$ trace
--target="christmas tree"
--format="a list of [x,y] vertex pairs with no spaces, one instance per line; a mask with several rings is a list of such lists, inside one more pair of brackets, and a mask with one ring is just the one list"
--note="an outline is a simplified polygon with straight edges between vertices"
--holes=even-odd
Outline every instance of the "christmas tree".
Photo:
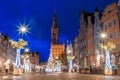
[[50,54],[47,65],[46,70],[46,72],[55,72],[55,60],[53,58],[51,52]]

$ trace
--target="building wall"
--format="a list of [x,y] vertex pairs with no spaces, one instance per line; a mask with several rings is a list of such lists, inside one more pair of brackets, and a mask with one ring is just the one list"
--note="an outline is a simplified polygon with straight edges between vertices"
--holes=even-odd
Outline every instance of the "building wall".
[[65,47],[64,44],[58,44],[58,36],[59,38],[58,33],[58,29],[59,31],[57,24],[56,11],[57,10],[54,10],[53,21],[51,31],[51,46],[50,44],[51,49],[50,47],[51,53],[49,54],[52,54],[53,59],[57,59],[56,58],[60,59],[63,64],[64,62],[64,58],[63,60],[64,56],[63,58],[64,54],[63,56],[65,50],[64,47]]
[[[16,55],[16,52],[14,48],[12,48],[12,46],[10,44],[9,40],[9,36],[7,35],[4,36],[1,32],[0,34],[0,69],[4,69],[5,68],[5,64],[9,59],[9,65],[12,65],[14,63]],[[10,67],[11,69],[11,66]]]
[[91,20],[92,16],[88,16],[88,20],[87,31],[87,39],[86,37],[87,41],[87,61],[88,65],[87,63],[88,67],[93,65],[94,64],[93,60],[94,62],[93,58],[91,58],[93,55],[94,51],[93,38],[93,27],[92,18]]
[[51,45],[51,53],[54,59],[57,57],[60,57],[63,53],[64,55],[64,50],[65,52],[64,48],[64,44],[62,45]]
[[[102,19],[103,27],[103,31],[106,32],[106,33],[108,37],[107,41],[106,39],[105,42],[105,43],[109,41],[113,42],[116,46],[116,47],[111,53],[111,55],[115,57],[115,63],[112,65],[116,64],[114,65],[118,66],[118,58],[116,58],[120,56],[120,26],[119,22],[120,24],[120,19],[119,14],[120,16],[119,12],[120,13],[119,7],[118,7],[117,3],[111,3],[113,4],[109,4],[108,7],[107,5],[103,12],[102,15],[103,13]],[[111,62],[113,62],[112,60]]]
[[80,61],[80,67],[83,68],[85,66],[86,62],[84,62],[84,60],[87,54],[87,47],[86,49],[87,45],[86,42],[87,44],[86,39],[86,26],[85,15],[84,11],[81,11],[80,14],[80,26],[78,36],[79,43],[79,47]]
[[[97,8],[95,9],[94,14],[91,15],[95,17],[91,17],[94,23],[91,25],[89,25],[90,21],[89,20],[90,17],[87,16],[92,16],[88,13],[85,13],[85,11],[81,11],[80,14],[80,26],[78,30],[78,52],[76,45],[77,47],[76,39],[74,39],[74,53],[79,53],[79,58],[80,56],[79,63],[80,64],[79,67],[81,68],[85,68],[87,65],[88,67],[91,66],[96,68],[101,67],[102,69],[105,65],[105,54],[100,48],[99,43],[103,43],[102,39],[101,39],[100,35],[103,31],[104,32],[108,35],[108,38],[103,42],[105,43],[107,43],[109,41],[113,42],[115,44],[116,48],[111,51],[111,61],[112,65],[113,63],[120,68],[120,23],[120,0],[119,0],[119,4],[115,3],[110,4],[107,6],[106,7],[102,13],[102,16],[99,12]],[[93,30],[92,28],[93,26]]]
[[79,52],[78,40],[78,36],[74,38],[73,49],[74,57],[75,55],[74,63],[79,66],[79,61],[80,57]]
[[100,35],[102,31],[102,23],[100,18],[100,14],[97,9],[94,13],[94,18],[95,16],[94,22],[95,20],[94,25],[94,35],[93,33],[94,37],[94,41],[93,39],[94,43],[94,59],[95,63],[94,61],[94,67],[98,68],[98,67],[102,66],[100,64],[100,57],[99,56],[101,55],[101,51],[99,45],[99,44],[101,40]]
[[39,54],[36,52],[24,52],[26,53],[22,53],[21,58],[21,65],[24,66],[25,66],[24,60],[26,57],[26,61],[28,64],[30,68],[31,66],[31,70],[35,70],[35,67],[39,65]]

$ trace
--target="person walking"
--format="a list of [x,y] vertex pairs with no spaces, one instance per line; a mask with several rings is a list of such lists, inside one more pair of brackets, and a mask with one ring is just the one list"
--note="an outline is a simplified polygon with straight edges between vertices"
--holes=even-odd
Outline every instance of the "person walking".
[[7,74],[9,69],[9,65],[6,65],[5,68],[5,73]]
[[90,65],[90,71],[91,75],[93,72],[92,71],[92,67]]

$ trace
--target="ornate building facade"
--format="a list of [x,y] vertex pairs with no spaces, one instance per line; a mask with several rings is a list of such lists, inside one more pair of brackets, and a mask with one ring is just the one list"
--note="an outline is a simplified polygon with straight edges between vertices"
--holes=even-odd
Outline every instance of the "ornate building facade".
[[88,16],[87,19],[87,33],[86,37],[87,41],[87,67],[95,65],[94,64],[94,53],[93,55],[94,51],[93,38],[93,14],[92,14]]
[[120,66],[120,4],[119,6],[120,2],[119,4],[120,0],[117,4],[116,2],[109,5],[105,8],[102,14],[103,16],[102,15],[103,30],[108,36],[108,38],[109,39],[105,40],[105,43],[109,41],[113,42],[115,44],[116,48],[112,51],[111,52],[111,60],[112,66]]
[[16,53],[15,49],[13,49],[9,41],[9,35],[5,35],[5,37],[1,32],[0,35],[0,69],[1,71],[4,70],[5,66],[8,65],[9,65],[9,69],[12,70],[13,68],[13,64],[15,60],[16,54]]
[[36,52],[24,52],[26,53],[22,53],[21,58],[21,63],[24,69],[25,69],[29,71],[31,70],[35,70],[35,67],[39,65],[39,54]]
[[81,68],[86,67],[87,62],[86,64],[87,61],[86,58],[87,52],[87,48],[86,35],[86,21],[85,16],[86,18],[85,13],[86,12],[82,11],[80,13],[80,25],[78,33],[79,47],[79,51],[80,57],[79,55],[80,59],[80,67],[83,67]]
[[[93,30],[94,30],[93,37],[95,38],[93,40],[94,41],[94,60],[95,62],[94,63],[94,67],[97,68],[103,65],[103,62],[105,61],[99,58],[101,57],[100,55],[101,55],[101,50],[100,50],[99,43],[100,43],[100,35],[102,31],[102,23],[100,18],[100,13],[98,12],[98,9],[96,8],[94,13],[94,27]],[[100,60],[102,60],[100,64]],[[100,65],[101,64],[101,65]]]
[[78,36],[74,38],[73,47],[73,52],[75,57],[74,60],[74,64],[79,67],[79,61],[80,57],[79,52],[78,40]]
[[64,53],[65,49],[64,44],[58,44],[58,29],[56,15],[56,10],[54,10],[53,23],[52,22],[51,35],[51,52],[53,59],[58,60],[60,59],[62,62],[63,64],[64,62],[64,60],[62,56],[64,55]]
[[[78,54],[79,56],[79,67],[82,68],[91,67],[89,66],[96,68],[104,68],[105,66],[105,56],[106,56],[104,52],[100,48],[99,43],[104,43],[104,44],[110,41],[114,43],[116,48],[110,52],[112,54],[110,54],[112,66],[114,66],[118,68],[120,68],[120,0],[119,1],[114,3],[110,4],[103,10],[102,15],[99,12],[97,8],[95,9],[94,14],[86,13],[84,12],[86,11],[81,11],[80,14],[80,26],[78,30],[78,40],[76,37],[74,40],[73,46],[74,48],[75,58]],[[100,36],[100,35],[103,31],[104,32],[107,34],[107,39],[104,41],[103,42]],[[76,47],[76,46],[78,45],[78,51]],[[78,60],[77,58],[76,60]]]

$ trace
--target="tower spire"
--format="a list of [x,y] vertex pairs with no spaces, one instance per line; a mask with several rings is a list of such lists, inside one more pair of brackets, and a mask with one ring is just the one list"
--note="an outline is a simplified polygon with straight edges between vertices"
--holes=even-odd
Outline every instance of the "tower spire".
[[51,34],[51,43],[54,44],[58,44],[58,30],[56,17],[56,9],[54,9],[53,21],[52,25]]
[[57,24],[56,13],[56,7],[54,10],[53,22],[52,26],[53,28],[57,28]]

